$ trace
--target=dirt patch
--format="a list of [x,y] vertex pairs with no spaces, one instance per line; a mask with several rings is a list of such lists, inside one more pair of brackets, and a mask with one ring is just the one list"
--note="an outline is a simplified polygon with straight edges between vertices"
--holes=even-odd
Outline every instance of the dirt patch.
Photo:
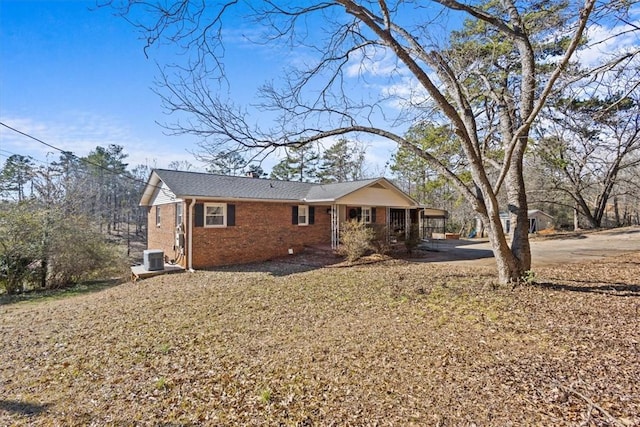
[[317,425],[469,425],[640,426],[640,329],[640,253],[589,262],[539,268],[536,272],[539,286],[498,287],[493,267],[438,265],[395,260],[346,268],[301,268],[291,262],[266,263],[261,267],[160,276],[70,298],[0,306],[0,425]]

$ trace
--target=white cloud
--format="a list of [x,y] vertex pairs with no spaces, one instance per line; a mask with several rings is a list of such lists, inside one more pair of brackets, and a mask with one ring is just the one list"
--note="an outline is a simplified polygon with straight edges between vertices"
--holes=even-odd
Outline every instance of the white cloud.
[[601,25],[594,25],[588,28],[586,34],[589,42],[587,47],[576,52],[576,59],[585,66],[590,67],[596,66],[613,56],[632,51],[636,51],[640,48],[637,30],[635,32],[632,26],[624,23],[624,25],[613,27],[609,27]]
[[[106,147],[111,144],[123,146],[125,154],[129,154],[125,160],[129,165],[148,164],[152,166],[165,167],[173,160],[187,160],[198,166],[193,156],[186,151],[190,146],[178,137],[166,137],[159,128],[151,134],[141,137],[129,125],[117,119],[84,112],[67,112],[46,119],[12,116],[3,116],[1,122],[25,134],[29,135],[63,151],[69,151],[80,157],[84,157],[98,146]],[[14,154],[28,155],[42,163],[58,159],[61,151],[0,125],[0,160]]]
[[372,48],[362,49],[352,55],[350,62],[346,69],[348,77],[358,78],[359,77],[387,77],[395,73],[402,73],[403,67],[399,67],[397,61],[397,57],[387,49],[380,47]]

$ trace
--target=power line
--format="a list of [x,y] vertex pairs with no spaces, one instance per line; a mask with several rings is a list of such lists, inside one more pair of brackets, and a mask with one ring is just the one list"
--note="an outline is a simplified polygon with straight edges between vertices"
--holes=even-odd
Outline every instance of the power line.
[[[129,175],[124,174],[121,172],[117,172],[97,163],[95,163],[85,158],[80,157],[70,151],[59,148],[27,133],[8,125],[0,121],[0,125],[12,131],[35,141],[45,146],[72,157],[83,163],[96,167],[121,178],[127,179],[140,184],[148,185],[147,182]],[[156,185],[151,185],[152,187],[164,192],[165,190]],[[7,152],[6,150],[2,150]]]
[[[42,160],[35,158],[30,155],[26,155],[12,152],[4,149],[0,149],[0,157],[4,157],[4,158],[8,159],[13,156],[20,156],[28,159],[41,165],[47,168],[51,166],[51,162]],[[80,174],[84,178],[89,178],[91,171],[84,169],[78,169],[73,172],[76,174]]]
[[[122,174],[107,168],[101,165],[80,157],[70,151],[61,149],[38,138],[19,130],[8,125],[0,121],[0,125],[1,125],[17,133],[48,147],[70,156],[84,163],[94,166],[107,172],[115,175],[119,176]],[[123,177],[132,179],[139,182],[140,181],[132,177],[121,176]]]

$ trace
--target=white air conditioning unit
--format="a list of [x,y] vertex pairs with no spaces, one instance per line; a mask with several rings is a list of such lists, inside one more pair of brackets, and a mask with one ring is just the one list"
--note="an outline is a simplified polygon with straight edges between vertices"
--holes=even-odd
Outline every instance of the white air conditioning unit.
[[143,250],[143,264],[146,271],[153,271],[164,270],[164,254],[162,250]]

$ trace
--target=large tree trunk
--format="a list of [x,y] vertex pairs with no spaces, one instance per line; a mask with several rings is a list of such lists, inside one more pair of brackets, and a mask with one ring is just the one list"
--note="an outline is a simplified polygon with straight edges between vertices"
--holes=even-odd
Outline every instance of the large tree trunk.
[[[516,283],[523,277],[524,272],[530,269],[530,257],[528,233],[522,238],[510,247],[500,217],[500,205],[494,192],[485,175],[480,173],[478,176],[480,184],[477,188],[478,194],[476,198],[470,201],[475,210],[480,216],[487,231],[496,262],[500,283]],[[518,193],[515,199],[519,200],[519,206],[524,206],[525,218],[526,220],[526,195],[524,191],[524,184],[522,180],[514,181],[523,185],[514,189]],[[476,164],[472,163],[472,174],[481,172],[473,169]],[[513,174],[517,175],[516,170],[506,178],[513,180]],[[516,229],[521,228],[516,223]],[[509,184],[506,188],[512,188]]]
[[511,251],[517,262],[517,270],[518,278],[522,277],[523,273],[531,269],[531,255],[529,239],[529,228],[528,207],[523,169],[523,159],[527,136],[526,134],[518,143],[513,155],[510,169],[509,170],[505,182],[507,192],[508,208],[513,226],[513,231],[511,237]]
[[523,275],[524,271],[520,268],[520,264],[508,244],[500,219],[499,212],[496,211],[491,215],[481,214],[482,221],[487,232],[492,249],[496,261],[499,283],[514,283],[519,281]]

